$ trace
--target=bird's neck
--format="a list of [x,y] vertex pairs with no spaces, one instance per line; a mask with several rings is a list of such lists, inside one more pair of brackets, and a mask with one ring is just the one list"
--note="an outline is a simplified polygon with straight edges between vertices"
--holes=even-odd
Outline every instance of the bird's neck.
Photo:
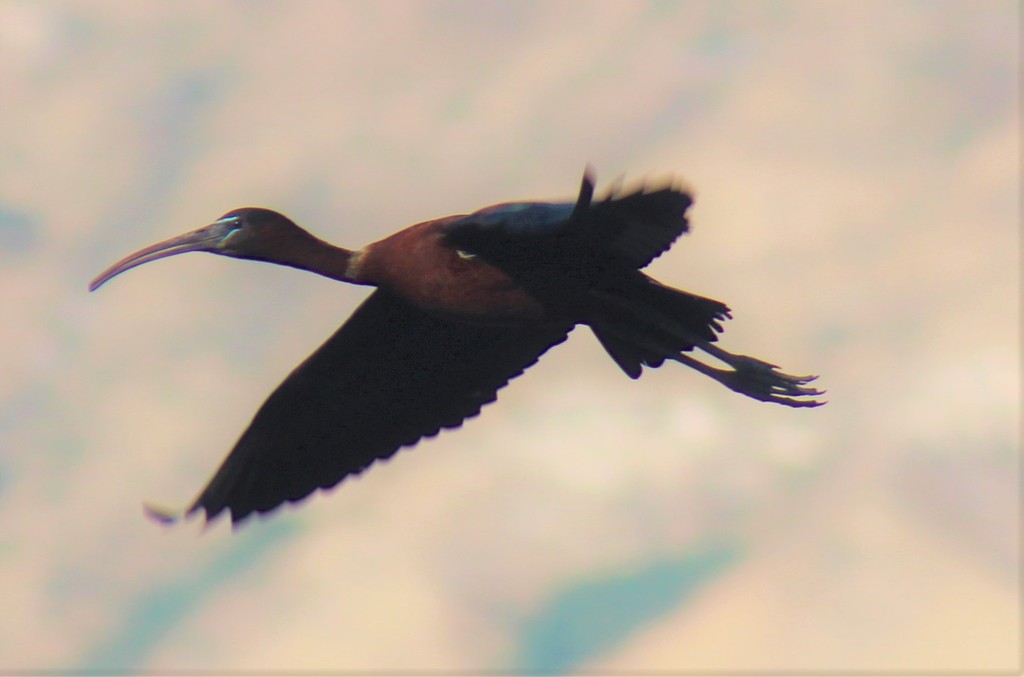
[[355,252],[326,242],[304,232],[301,237],[290,237],[284,242],[277,243],[272,254],[265,257],[254,257],[270,262],[309,271],[332,279],[355,284],[367,284],[359,279],[354,264],[356,260]]

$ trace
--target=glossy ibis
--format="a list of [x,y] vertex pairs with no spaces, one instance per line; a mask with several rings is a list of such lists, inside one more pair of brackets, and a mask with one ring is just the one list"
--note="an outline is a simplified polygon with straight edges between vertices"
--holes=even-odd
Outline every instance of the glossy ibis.
[[[713,344],[730,309],[721,302],[664,286],[640,271],[688,229],[686,213],[693,200],[680,186],[645,187],[628,192],[612,189],[604,199],[594,200],[592,178],[585,173],[576,203],[513,202],[417,224],[359,250],[346,250],[318,239],[281,214],[262,208],[237,208],[207,226],[145,248],[112,265],[90,284],[91,291],[130,268],[171,255],[199,251],[296,267],[344,282],[378,287],[341,328],[284,380],[265,402],[212,479],[184,514],[203,510],[208,521],[227,509],[234,523],[327,488],[443,428],[456,428],[498,396],[496,392],[563,340],[576,324],[588,325],[615,363],[632,379],[668,360],[684,364],[748,397],[793,407],[815,407],[821,392],[807,384],[815,377],[793,377],[758,359],[729,353]],[[714,368],[690,355],[697,348],[729,368]],[[172,522],[179,515],[154,511],[153,516]]]

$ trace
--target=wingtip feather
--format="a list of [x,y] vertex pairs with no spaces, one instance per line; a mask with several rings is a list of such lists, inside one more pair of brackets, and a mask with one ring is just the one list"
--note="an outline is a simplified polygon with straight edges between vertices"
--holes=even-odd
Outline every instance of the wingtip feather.
[[592,166],[589,162],[585,168],[581,182],[580,189],[576,204],[573,213],[578,214],[586,210],[590,205],[593,197],[595,186],[594,171]]
[[155,522],[164,526],[171,526],[176,524],[187,514],[179,509],[170,509],[155,505],[151,503],[143,503],[143,511],[146,517]]

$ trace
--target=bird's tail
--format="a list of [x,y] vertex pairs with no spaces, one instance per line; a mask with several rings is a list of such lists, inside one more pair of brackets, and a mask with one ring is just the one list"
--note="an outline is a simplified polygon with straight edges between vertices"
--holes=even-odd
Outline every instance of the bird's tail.
[[720,322],[731,317],[729,308],[721,302],[667,287],[642,274],[632,283],[618,288],[591,290],[602,311],[599,317],[587,323],[610,356],[627,375],[634,379],[640,376],[643,366],[657,368],[667,359],[694,348],[697,341],[713,342],[722,330]]

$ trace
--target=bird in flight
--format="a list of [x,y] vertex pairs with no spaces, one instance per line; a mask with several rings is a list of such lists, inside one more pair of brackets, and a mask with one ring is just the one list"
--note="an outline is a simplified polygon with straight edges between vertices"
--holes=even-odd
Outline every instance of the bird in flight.
[[[147,247],[116,262],[90,283],[90,292],[129,269],[165,257],[197,251],[294,267],[344,282],[377,287],[342,326],[273,391],[200,495],[180,513],[148,508],[151,516],[167,523],[203,511],[208,522],[227,510],[233,524],[328,488],[425,437],[460,425],[497,397],[497,392],[581,323],[588,326],[614,362],[631,379],[668,361],[681,363],[748,397],[791,407],[815,407],[823,404],[810,376],[791,376],[765,361],[728,352],[715,344],[723,320],[732,317],[726,304],[663,285],[640,271],[687,231],[691,195],[678,185],[641,186],[627,193],[613,187],[604,198],[594,199],[594,183],[588,170],[575,203],[513,202],[419,223],[355,251],[323,242],[280,213],[262,208],[237,208],[206,226]],[[694,357],[698,350],[727,366],[716,368]]]

